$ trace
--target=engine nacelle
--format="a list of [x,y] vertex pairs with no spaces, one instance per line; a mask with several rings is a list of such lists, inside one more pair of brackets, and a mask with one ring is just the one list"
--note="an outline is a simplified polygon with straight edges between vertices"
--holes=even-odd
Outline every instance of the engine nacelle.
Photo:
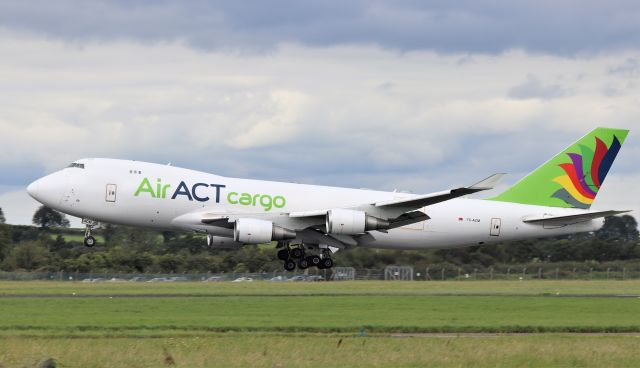
[[353,235],[362,233],[373,230],[383,230],[389,227],[389,221],[371,216],[362,211],[349,210],[345,209],[332,209],[327,212],[326,223],[327,232],[333,234]]
[[207,246],[212,248],[223,249],[236,249],[243,245],[242,243],[234,241],[232,238],[219,236],[207,235]]
[[266,243],[275,240],[284,240],[296,238],[296,232],[273,224],[271,221],[257,219],[243,218],[235,221],[234,228],[234,240],[241,243],[254,244]]

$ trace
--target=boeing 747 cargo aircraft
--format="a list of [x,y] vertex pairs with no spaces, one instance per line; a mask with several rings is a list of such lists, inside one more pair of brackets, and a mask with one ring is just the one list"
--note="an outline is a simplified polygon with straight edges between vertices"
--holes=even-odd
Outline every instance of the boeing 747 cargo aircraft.
[[411,194],[232,178],[165,165],[135,161],[98,158],[81,159],[60,170],[33,182],[27,188],[29,194],[39,202],[64,213],[82,218],[86,226],[85,245],[91,247],[96,243],[90,231],[101,222],[165,230],[192,231],[206,234],[209,247],[238,248],[245,244],[256,244],[277,241],[277,253],[286,270],[303,269],[313,266],[324,269],[333,267],[332,253],[340,249],[355,247],[403,249],[429,249],[481,245],[517,239],[553,236],[597,230],[603,225],[603,217],[628,211],[590,211],[591,206],[627,135],[628,130],[597,128],[592,131],[496,197],[485,199],[468,199],[459,197],[493,188],[503,174],[495,174],[473,185],[427,194]]

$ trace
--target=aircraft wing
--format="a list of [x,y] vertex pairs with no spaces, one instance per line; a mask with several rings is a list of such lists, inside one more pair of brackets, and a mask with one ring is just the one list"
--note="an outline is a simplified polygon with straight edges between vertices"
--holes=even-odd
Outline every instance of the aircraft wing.
[[496,173],[484,179],[479,182],[468,187],[463,187],[439,192],[407,198],[378,202],[373,204],[374,206],[383,208],[404,207],[418,208],[431,205],[449,200],[455,198],[481,191],[492,189],[501,179],[506,174],[502,173]]
[[[303,211],[279,214],[273,217],[267,214],[238,214],[201,212],[181,216],[180,220],[184,222],[195,221],[205,226],[212,226],[229,230],[233,229],[235,219],[247,216],[264,218],[286,228],[296,229],[304,241],[322,242],[339,248],[357,245],[358,236],[352,235],[346,235],[326,234],[325,222],[327,214],[330,209],[318,209],[320,210]],[[424,195],[413,195],[409,197],[347,207],[344,209],[360,210],[377,217],[387,220],[390,224],[384,229],[377,230],[382,232],[430,219],[428,215],[418,209],[420,208],[442,202],[476,192],[492,189],[505,174],[495,174],[473,185]]]
[[[492,189],[501,179],[506,174],[502,173],[496,173],[468,187],[462,187],[434,193],[384,201],[367,204],[349,209],[373,209],[372,214],[389,219],[394,219],[407,212],[438,203],[466,195],[486,190]],[[329,209],[323,209],[319,210],[294,212],[289,213],[289,217],[295,218],[316,217],[324,217]],[[386,216],[381,215],[386,214]]]
[[573,224],[603,217],[613,216],[618,214],[630,212],[630,210],[608,210],[606,211],[594,211],[568,215],[550,216],[543,216],[527,217],[523,219],[523,222],[528,223],[547,223],[559,226]]

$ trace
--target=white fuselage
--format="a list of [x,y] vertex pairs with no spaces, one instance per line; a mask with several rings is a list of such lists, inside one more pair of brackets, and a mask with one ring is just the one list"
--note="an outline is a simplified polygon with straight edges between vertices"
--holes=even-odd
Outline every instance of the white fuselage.
[[[222,215],[227,214],[265,219],[284,227],[297,229],[304,224],[289,217],[289,213],[325,209],[354,207],[363,204],[409,197],[413,194],[230,178],[171,166],[126,160],[104,159],[84,159],[76,162],[75,167],[69,167],[38,180],[28,187],[30,194],[46,205],[70,215],[102,222],[169,230],[193,231],[221,235],[217,228],[191,220],[204,213]],[[524,238],[554,236],[579,232],[595,231],[603,224],[603,219],[585,221],[567,226],[547,228],[543,223],[534,224],[522,222],[526,216],[562,215],[579,213],[583,210],[535,206],[476,199],[454,199],[420,209],[431,219],[385,232],[374,231],[359,240],[359,245],[368,247],[406,249],[445,248],[486,244]]]

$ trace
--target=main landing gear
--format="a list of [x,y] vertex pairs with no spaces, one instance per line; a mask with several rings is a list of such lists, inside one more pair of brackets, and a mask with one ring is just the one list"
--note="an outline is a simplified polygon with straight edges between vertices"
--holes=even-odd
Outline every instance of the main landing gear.
[[284,269],[287,271],[291,271],[295,270],[296,266],[300,269],[303,270],[313,266],[317,267],[319,269],[329,269],[333,267],[334,263],[330,256],[331,252],[328,248],[320,248],[320,254],[311,254],[304,244],[292,247],[288,244],[282,244],[282,249],[278,250],[277,255],[279,259],[284,261]]
[[83,218],[82,223],[86,225],[84,239],[84,245],[87,247],[92,247],[96,244],[96,240],[91,234],[92,229],[98,225],[98,223],[94,221],[85,219],[84,220]]

